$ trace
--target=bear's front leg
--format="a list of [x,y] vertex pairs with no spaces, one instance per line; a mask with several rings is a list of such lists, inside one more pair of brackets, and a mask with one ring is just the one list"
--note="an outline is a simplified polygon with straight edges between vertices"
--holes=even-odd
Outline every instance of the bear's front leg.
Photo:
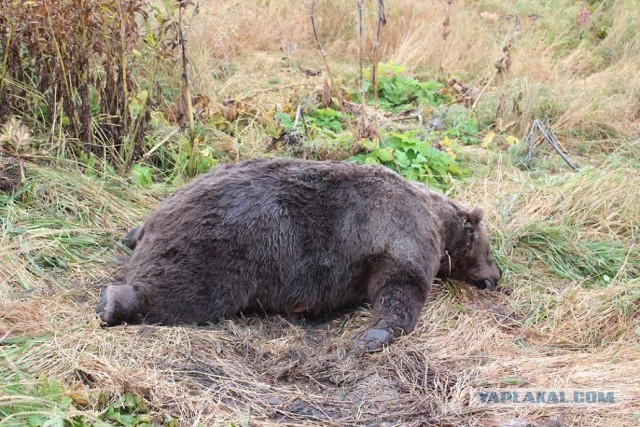
[[409,333],[413,330],[419,318],[422,307],[431,288],[431,283],[420,270],[413,273],[405,271],[397,271],[386,280],[375,294],[373,301],[374,316],[371,327],[357,340],[357,345],[367,351],[374,351],[379,350],[385,345],[398,336]]

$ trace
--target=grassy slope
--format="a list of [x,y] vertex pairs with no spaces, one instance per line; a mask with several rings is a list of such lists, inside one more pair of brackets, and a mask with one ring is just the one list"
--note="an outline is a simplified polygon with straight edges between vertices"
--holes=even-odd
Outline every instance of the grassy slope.
[[[512,51],[512,71],[493,84],[479,106],[479,116],[487,123],[499,117],[512,133],[523,136],[532,116],[549,116],[559,137],[586,167],[576,175],[539,147],[540,161],[531,173],[513,167],[514,156],[506,151],[468,148],[462,164],[475,172],[469,180],[456,183],[451,191],[464,202],[483,204],[508,293],[489,294],[438,282],[415,332],[378,354],[358,356],[351,353],[353,336],[364,329],[371,314],[365,309],[320,322],[278,318],[249,318],[209,328],[153,327],[100,328],[93,312],[99,288],[116,269],[116,258],[126,253],[116,242],[128,228],[142,220],[169,188],[142,189],[114,179],[99,181],[67,167],[53,169],[29,164],[28,183],[17,196],[0,193],[0,339],[0,405],[62,419],[82,415],[91,423],[108,404],[122,400],[127,391],[143,398],[149,413],[158,421],[169,415],[187,425],[269,424],[279,421],[295,425],[368,425],[384,422],[411,425],[527,425],[524,421],[542,425],[632,425],[638,421],[640,362],[640,261],[637,243],[640,221],[640,172],[638,134],[640,99],[639,43],[631,25],[640,19],[637,1],[597,2],[594,16],[600,21],[578,28],[574,19],[584,4],[557,0],[547,4],[488,2],[453,3],[449,39],[440,37],[445,11],[417,0],[388,6],[389,24],[385,29],[384,56],[414,67],[414,72],[440,68],[480,87],[500,53],[500,45],[511,24],[480,17],[479,10],[500,14],[517,12],[523,19],[521,32]],[[229,0],[222,7],[206,4],[191,28],[195,91],[209,96],[213,102],[256,94],[280,81],[278,88],[292,83],[321,84],[297,74],[295,65],[319,66],[303,8],[274,0],[258,13]],[[613,405],[571,406],[480,406],[469,401],[477,388],[513,388],[519,385],[534,389],[586,389],[618,391],[619,402]],[[346,1],[319,8],[320,29],[336,75],[347,76],[354,70],[356,48]],[[258,122],[249,120],[230,137],[210,136],[210,142],[240,158],[264,153],[266,134]],[[265,92],[250,101],[253,111],[263,115],[308,89],[299,87]],[[605,25],[610,33],[600,42],[593,35]],[[292,43],[289,57],[282,58],[281,45]],[[543,15],[538,21],[523,18],[531,13]],[[19,423],[16,418],[6,418],[0,424]]]

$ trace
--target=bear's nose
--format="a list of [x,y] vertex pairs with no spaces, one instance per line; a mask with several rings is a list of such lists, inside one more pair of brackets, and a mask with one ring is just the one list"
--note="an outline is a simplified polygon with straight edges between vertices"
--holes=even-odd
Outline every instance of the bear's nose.
[[495,282],[494,282],[489,279],[486,278],[482,280],[482,289],[491,289],[495,286]]

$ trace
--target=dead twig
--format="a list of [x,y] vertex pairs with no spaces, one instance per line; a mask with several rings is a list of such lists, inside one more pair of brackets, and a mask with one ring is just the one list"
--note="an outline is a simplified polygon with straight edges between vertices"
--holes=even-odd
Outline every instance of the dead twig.
[[[441,2],[445,11],[445,18],[442,24],[442,31],[441,35],[443,40],[446,48],[448,37],[451,31],[450,27],[451,25],[451,6],[454,0],[441,0]],[[446,49],[442,49],[442,53],[440,59],[440,65],[438,71],[440,73],[444,73],[444,60],[446,53],[448,49],[444,48]]]
[[313,32],[317,45],[322,57],[324,69],[328,83],[331,89],[334,89],[333,84],[333,79],[331,71],[328,62],[326,53],[319,38],[315,17],[315,8],[316,0],[311,0],[311,3],[309,7],[303,0],[303,3],[308,12]]
[[300,103],[297,108],[295,118],[292,126],[290,130],[283,130],[277,138],[273,138],[266,148],[267,151],[272,151],[280,142],[284,145],[291,146],[298,146],[302,142],[297,129],[300,119],[302,119],[304,130],[305,136],[309,138],[306,122],[303,115],[301,109],[302,107]]
[[297,87],[314,85],[314,82],[305,82],[303,83],[297,83],[284,85],[280,85],[276,86],[266,89],[258,91],[239,100],[238,102],[247,102],[261,95],[268,93]]
[[297,127],[301,114],[301,104],[299,104],[297,108],[295,117],[291,132],[296,132]]
[[[365,46],[364,23],[364,0],[358,0],[359,32],[358,41],[360,76],[359,86],[361,98],[360,116],[358,118],[356,126],[356,141],[353,147],[353,152],[359,152],[361,148],[358,141],[365,139],[379,139],[379,126],[377,118],[377,110],[371,117],[367,114],[366,101],[366,94],[364,88],[364,50]],[[378,54],[379,44],[381,32],[381,26],[385,23],[383,4],[380,0],[378,12],[378,24],[376,40],[376,44],[374,50],[374,63],[372,67],[372,84],[374,92],[374,108],[377,108],[377,80]]]
[[527,138],[528,144],[528,149],[523,162],[528,167],[533,155],[535,132],[536,128],[543,137],[549,144],[567,164],[570,167],[575,171],[579,171],[579,166],[573,163],[569,157],[560,149],[559,144],[552,132],[550,126],[542,124],[539,119],[535,118],[532,124]]

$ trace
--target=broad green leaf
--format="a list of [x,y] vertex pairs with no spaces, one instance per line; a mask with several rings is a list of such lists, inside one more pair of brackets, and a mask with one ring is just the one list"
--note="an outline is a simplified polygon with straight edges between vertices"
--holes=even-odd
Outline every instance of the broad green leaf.
[[153,182],[153,168],[148,166],[144,166],[139,164],[133,164],[131,168],[131,175],[134,181],[135,182],[142,187],[146,187],[150,186]]
[[377,158],[373,157],[367,157],[364,162],[364,164],[375,165],[381,164]]
[[396,163],[402,168],[408,168],[411,164],[411,162],[405,152],[398,150],[397,149],[394,153],[395,159],[396,159]]
[[394,160],[393,149],[394,148],[380,148],[376,150],[371,154],[374,154],[380,161],[385,162],[390,162]]

